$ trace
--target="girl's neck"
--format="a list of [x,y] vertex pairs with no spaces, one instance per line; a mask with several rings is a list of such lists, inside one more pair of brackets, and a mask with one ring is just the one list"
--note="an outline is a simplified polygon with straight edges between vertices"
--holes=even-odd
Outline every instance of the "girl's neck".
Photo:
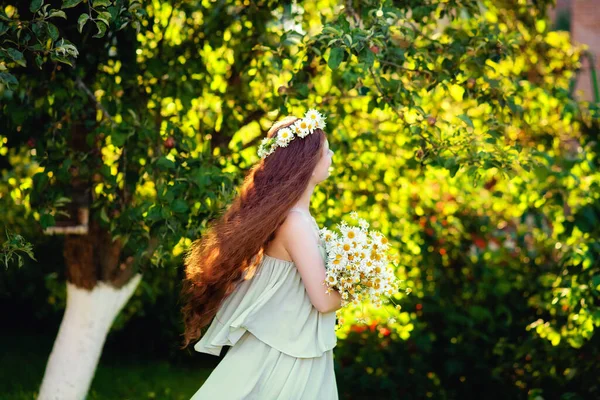
[[314,186],[310,185],[301,196],[299,200],[297,202],[293,207],[308,212],[310,208],[310,201],[314,190]]
[[310,215],[310,212],[308,208],[298,206],[294,206],[290,209],[292,210],[296,210]]

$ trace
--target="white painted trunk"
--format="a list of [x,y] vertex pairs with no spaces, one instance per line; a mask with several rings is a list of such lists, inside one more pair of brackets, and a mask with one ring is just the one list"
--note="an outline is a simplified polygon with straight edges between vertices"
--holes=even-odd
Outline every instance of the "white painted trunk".
[[47,364],[39,395],[38,400],[80,400],[85,399],[97,366],[107,334],[115,318],[134,292],[141,279],[141,275],[137,274],[125,285],[119,289],[100,281],[91,291],[77,287],[71,283],[67,283],[67,302],[65,312]]

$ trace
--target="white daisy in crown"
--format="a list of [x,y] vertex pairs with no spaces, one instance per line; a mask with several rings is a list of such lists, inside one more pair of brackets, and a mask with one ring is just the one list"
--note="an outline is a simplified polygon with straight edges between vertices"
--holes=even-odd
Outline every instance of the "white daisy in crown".
[[314,109],[310,109],[305,115],[305,118],[310,122],[312,122],[314,127],[317,128],[323,129],[325,127],[325,123],[324,119],[325,119],[319,112]]
[[264,138],[261,142],[258,149],[258,156],[264,158],[273,153],[277,147],[287,147],[290,142],[297,136],[303,138],[312,133],[317,129],[323,129],[325,126],[325,117],[320,113],[314,109],[311,109],[306,112],[304,118],[299,119],[288,127],[284,127],[279,129],[274,137]]
[[291,129],[286,127],[279,130],[277,134],[277,143],[278,145],[286,148],[290,141],[294,139],[294,137],[293,133]]
[[301,119],[297,121],[293,124],[298,128],[299,132],[298,136],[302,138],[306,137],[309,133],[311,133],[308,128],[308,123],[306,119]]

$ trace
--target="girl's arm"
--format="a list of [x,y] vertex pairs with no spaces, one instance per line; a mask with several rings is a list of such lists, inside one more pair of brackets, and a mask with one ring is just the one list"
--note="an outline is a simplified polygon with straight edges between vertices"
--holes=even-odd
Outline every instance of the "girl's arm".
[[341,295],[334,289],[329,294],[325,293],[328,287],[322,283],[326,280],[326,273],[324,261],[319,250],[313,227],[303,216],[296,213],[290,213],[284,222],[281,227],[282,239],[283,244],[296,266],[300,274],[311,302],[316,309],[322,313],[327,313],[335,311],[341,308]]

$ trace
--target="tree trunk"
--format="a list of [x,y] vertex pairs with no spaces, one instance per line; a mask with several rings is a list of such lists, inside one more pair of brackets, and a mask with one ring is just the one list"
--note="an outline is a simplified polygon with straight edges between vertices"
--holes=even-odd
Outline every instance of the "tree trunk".
[[98,282],[92,290],[83,289],[69,282],[67,284],[67,303],[65,313],[60,328],[47,364],[38,399],[43,400],[77,400],[84,399],[88,391],[108,332],[115,318],[134,292],[141,279],[141,275],[136,273],[130,281],[119,289],[102,281]]
[[[595,62],[594,68],[596,72],[596,77],[600,77],[600,8],[597,0],[578,0],[572,2],[571,25],[572,38],[574,42],[585,44],[589,46],[589,50]],[[588,58],[582,59],[582,68],[577,77],[576,94],[581,99],[579,100],[594,101],[594,84],[592,80],[592,67]],[[577,94],[581,90],[581,95]]]
[[39,400],[80,400],[85,398],[96,369],[106,337],[115,318],[133,294],[141,279],[141,274],[134,272],[132,256],[122,261],[122,245],[119,239],[113,240],[107,230],[99,225],[96,220],[91,218],[87,235],[66,235],[63,250],[67,272],[67,304],[60,328],[47,364],[39,395]]

